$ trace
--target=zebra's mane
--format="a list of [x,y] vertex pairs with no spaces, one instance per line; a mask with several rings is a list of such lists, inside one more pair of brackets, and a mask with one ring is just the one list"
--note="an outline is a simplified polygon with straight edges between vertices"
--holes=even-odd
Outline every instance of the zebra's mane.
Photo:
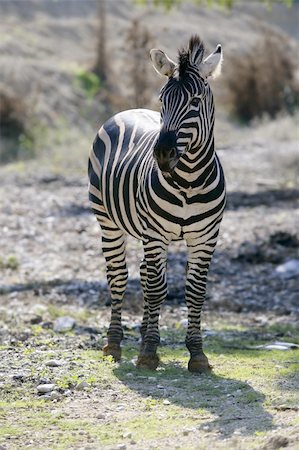
[[180,49],[178,53],[178,64],[179,78],[182,78],[185,74],[189,67],[195,64],[199,64],[202,61],[205,49],[204,44],[201,39],[198,35],[192,35],[189,41],[188,47]]

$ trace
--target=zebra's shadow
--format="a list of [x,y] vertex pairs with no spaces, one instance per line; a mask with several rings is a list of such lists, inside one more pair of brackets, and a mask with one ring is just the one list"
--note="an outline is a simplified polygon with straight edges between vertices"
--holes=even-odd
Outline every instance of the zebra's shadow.
[[258,432],[263,432],[274,428],[272,417],[263,407],[264,395],[252,387],[249,383],[234,379],[221,376],[214,373],[197,375],[191,374],[184,368],[174,363],[164,364],[158,372],[136,369],[133,364],[124,362],[118,365],[114,370],[114,374],[127,388],[144,398],[145,406],[154,412],[156,407],[178,406],[177,414],[183,413],[182,426],[184,428],[184,420],[190,428],[190,418],[192,422],[191,428],[215,433],[223,439],[233,435],[251,436]]

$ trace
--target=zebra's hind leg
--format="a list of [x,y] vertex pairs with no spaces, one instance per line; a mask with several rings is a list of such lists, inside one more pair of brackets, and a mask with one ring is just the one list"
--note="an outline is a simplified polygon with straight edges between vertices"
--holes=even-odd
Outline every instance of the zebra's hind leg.
[[112,227],[107,227],[107,223],[104,228],[102,225],[102,246],[103,252],[106,262],[107,278],[111,293],[111,320],[107,335],[108,339],[108,343],[103,348],[104,355],[112,355],[115,361],[119,361],[121,358],[121,347],[120,345],[123,338],[123,333],[121,319],[122,302],[127,283],[128,274],[125,257],[125,234],[119,229]]

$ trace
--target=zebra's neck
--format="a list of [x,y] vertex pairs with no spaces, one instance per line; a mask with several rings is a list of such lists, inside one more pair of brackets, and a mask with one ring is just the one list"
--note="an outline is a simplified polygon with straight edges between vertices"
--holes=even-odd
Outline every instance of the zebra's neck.
[[181,188],[187,189],[194,188],[204,188],[211,174],[215,169],[217,165],[215,157],[214,137],[213,130],[210,131],[207,141],[197,147],[193,147],[184,154],[181,157],[176,167],[172,173],[171,177],[168,181]]

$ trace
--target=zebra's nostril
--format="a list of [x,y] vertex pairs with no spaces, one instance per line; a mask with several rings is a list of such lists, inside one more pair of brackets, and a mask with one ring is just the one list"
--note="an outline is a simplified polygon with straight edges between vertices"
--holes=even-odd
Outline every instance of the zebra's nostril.
[[170,159],[174,159],[176,156],[176,149],[174,148],[172,148],[169,153],[169,157]]

